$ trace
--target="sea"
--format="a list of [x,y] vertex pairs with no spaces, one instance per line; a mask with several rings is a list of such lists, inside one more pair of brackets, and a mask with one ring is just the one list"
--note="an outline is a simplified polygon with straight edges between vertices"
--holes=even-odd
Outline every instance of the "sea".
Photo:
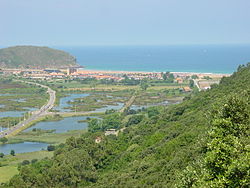
[[79,64],[90,70],[104,70],[127,71],[139,71],[162,72],[170,71],[171,72],[189,72],[212,73],[232,73],[237,70],[237,66],[250,62],[250,45],[199,45],[153,46],[85,46],[65,47],[55,47],[68,52],[72,55],[76,57],[78,64]]

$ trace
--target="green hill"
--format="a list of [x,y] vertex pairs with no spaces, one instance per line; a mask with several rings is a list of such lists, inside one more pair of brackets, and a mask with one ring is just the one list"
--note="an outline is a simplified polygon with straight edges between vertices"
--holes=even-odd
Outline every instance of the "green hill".
[[46,47],[28,46],[14,46],[16,47],[12,47],[1,49],[0,50],[0,68],[58,68],[68,66],[75,66],[76,64],[76,58],[67,53],[63,51],[57,50],[50,48]]
[[[45,159],[36,163],[21,167],[19,175],[15,176],[7,186],[16,187],[129,187],[208,187],[249,187],[250,167],[249,161],[250,157],[249,145],[250,105],[250,63],[246,66],[242,66],[231,77],[222,79],[220,85],[214,85],[210,90],[200,92],[185,99],[183,103],[167,107],[153,107],[133,115],[116,113],[107,115],[103,120],[90,120],[89,132],[78,138],[69,138],[65,144],[59,146],[52,159]],[[109,128],[116,127],[120,128],[125,126],[127,128],[117,136],[107,136],[101,131],[103,127]],[[102,141],[98,144],[94,141],[97,136],[102,137]]]

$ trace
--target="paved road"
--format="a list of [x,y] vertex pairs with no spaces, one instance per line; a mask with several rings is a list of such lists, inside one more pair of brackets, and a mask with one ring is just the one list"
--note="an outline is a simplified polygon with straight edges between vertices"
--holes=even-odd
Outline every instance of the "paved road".
[[193,79],[194,83],[198,89],[200,92],[201,90],[201,89],[197,80],[195,79]]
[[119,112],[123,112],[133,104],[135,100],[136,96],[134,95],[128,100],[130,101],[127,101],[123,108],[120,109]]
[[[6,136],[7,136],[17,130],[28,124],[33,121],[36,120],[41,117],[45,115],[49,114],[49,110],[53,108],[55,102],[56,96],[56,92],[47,86],[40,84],[32,82],[22,81],[21,81],[29,84],[33,84],[47,89],[47,93],[49,94],[49,101],[37,111],[34,112],[29,118],[6,130],[2,132],[0,132],[0,138]],[[15,81],[19,81],[21,80],[17,80]]]

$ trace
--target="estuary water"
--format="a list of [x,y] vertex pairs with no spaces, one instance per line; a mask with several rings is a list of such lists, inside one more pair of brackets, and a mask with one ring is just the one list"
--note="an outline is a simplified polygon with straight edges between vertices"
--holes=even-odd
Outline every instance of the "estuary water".
[[[40,122],[33,126],[25,130],[24,131],[24,132],[28,132],[35,128],[37,129],[48,130],[54,130],[54,133],[63,133],[72,130],[79,130],[86,129],[88,125],[88,123],[86,122],[79,122],[79,121],[88,119],[87,118],[87,116],[83,116],[79,117],[71,117],[65,118],[59,121],[45,122]],[[95,117],[90,117],[93,118],[97,118]]]
[[0,112],[0,118],[9,117],[22,117],[25,113],[37,110],[37,108],[24,107],[22,108],[26,111],[8,111]]
[[[89,123],[85,122],[79,122],[79,121],[88,119],[87,118],[87,116],[83,116],[79,117],[72,117],[64,118],[63,120],[50,122],[40,122],[29,128],[23,131],[26,132],[32,131],[33,128],[45,130],[54,130],[54,133],[63,133],[72,130],[79,130],[86,129]],[[39,151],[44,149],[46,150],[49,144],[40,142],[25,142],[21,143],[11,144],[6,144],[0,145],[0,153],[9,154],[11,150],[14,150],[16,154],[17,153],[23,153],[28,152]],[[96,117],[89,117],[92,118],[98,118]]]
[[78,98],[83,98],[89,96],[90,94],[85,93],[81,93],[79,94],[71,94],[68,96],[60,98],[60,101],[58,106],[54,107],[54,110],[56,110],[60,112],[71,112],[72,110],[68,108],[73,107],[72,104],[68,103],[71,101],[73,101]]
[[5,155],[10,154],[10,151],[13,150],[16,152],[14,153],[22,153],[38,151],[42,150],[46,150],[49,144],[45,143],[37,142],[22,142],[24,143],[7,144],[0,145],[0,153],[4,153]]
[[55,47],[64,50],[76,57],[78,63],[87,69],[100,70],[113,70],[136,71],[149,71],[166,72],[164,71],[180,72],[225,73],[231,73],[235,71],[240,64],[244,64],[250,61],[250,45],[186,45],[182,46],[177,46],[101,46],[79,47]]

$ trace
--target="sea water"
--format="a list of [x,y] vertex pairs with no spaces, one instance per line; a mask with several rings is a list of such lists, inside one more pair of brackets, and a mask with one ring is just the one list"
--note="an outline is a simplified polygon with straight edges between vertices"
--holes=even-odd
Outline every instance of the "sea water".
[[200,72],[204,73],[208,72],[213,73],[231,73],[235,71],[240,64],[244,64],[250,61],[250,45],[196,45],[190,46],[187,45],[183,46],[107,46],[75,47],[56,47],[66,51],[76,57],[78,63],[87,69],[98,70],[113,70],[136,71],[150,71],[163,72],[167,71],[178,72]]

